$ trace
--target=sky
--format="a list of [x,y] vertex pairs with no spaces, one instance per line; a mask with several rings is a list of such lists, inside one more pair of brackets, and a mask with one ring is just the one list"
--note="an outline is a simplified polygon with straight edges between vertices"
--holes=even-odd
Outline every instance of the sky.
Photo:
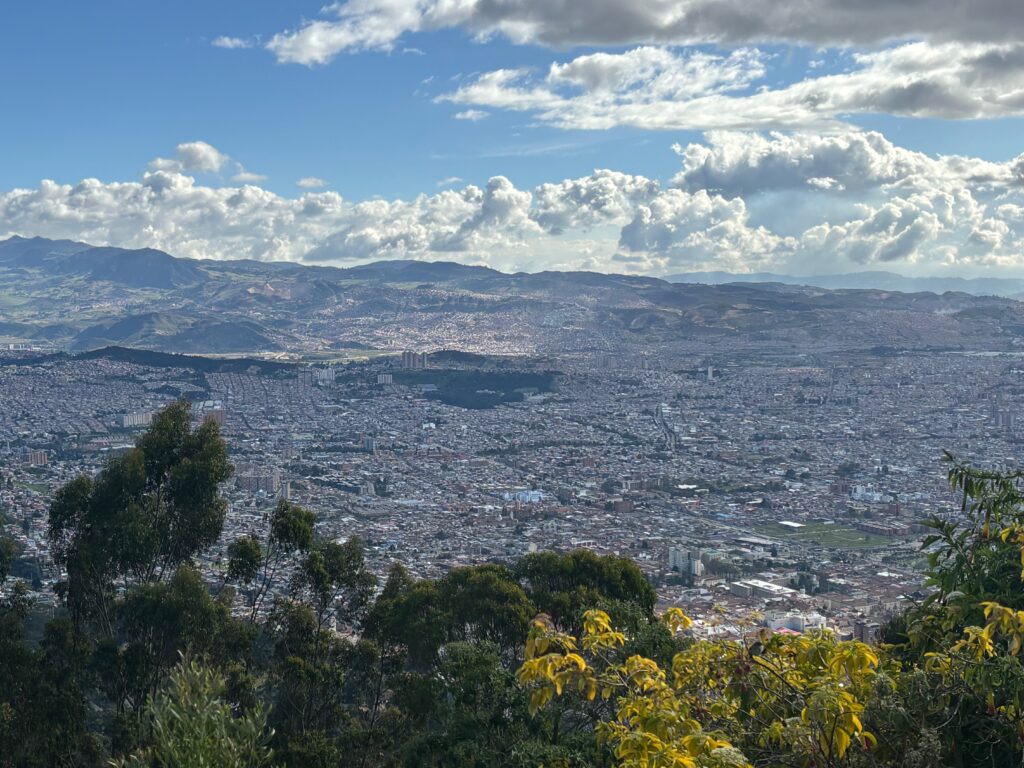
[[328,5],[302,0],[180,0],[175,3],[8,0],[0,9],[0,235],[61,237],[101,245],[160,248],[178,256],[296,261],[343,266],[390,258],[460,261],[508,270],[579,269],[659,275],[708,270],[818,274],[882,269],[912,275],[1023,276],[1024,264],[1024,4],[1016,0],[488,0],[349,0]]

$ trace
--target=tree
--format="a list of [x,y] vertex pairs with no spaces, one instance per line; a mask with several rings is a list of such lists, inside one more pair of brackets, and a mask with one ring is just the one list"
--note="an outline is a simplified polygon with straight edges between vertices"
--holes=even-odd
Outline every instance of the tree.
[[507,568],[498,564],[454,569],[443,578],[438,585],[442,603],[449,617],[451,638],[469,642],[491,641],[506,654],[514,653],[521,644],[521,638],[536,610],[524,591],[515,581]]
[[120,709],[139,709],[147,697],[155,694],[183,651],[205,655],[214,662],[224,665],[245,657],[254,640],[254,632],[251,625],[233,618],[227,601],[213,599],[198,570],[182,565],[168,582],[143,584],[131,590],[117,607],[119,632],[116,642],[105,640],[97,645],[96,662],[104,688]]
[[23,582],[17,582],[6,597],[0,597],[0,768],[44,768],[55,766],[62,768],[99,766],[103,754],[99,738],[89,730],[86,716],[87,710],[82,691],[88,680],[88,651],[68,620],[57,619],[48,624],[38,645],[30,646],[25,637],[25,619],[31,608]]
[[581,626],[583,613],[588,609],[596,607],[602,608],[614,615],[619,605],[632,602],[641,608],[641,615],[651,618],[657,598],[656,592],[633,561],[626,558],[598,555],[587,550],[576,550],[565,555],[547,552],[527,555],[515,563],[514,574],[537,609],[550,617],[557,626],[575,631]]
[[193,432],[189,404],[179,401],[160,412],[134,448],[110,460],[95,479],[82,475],[59,490],[50,509],[48,531],[55,562],[67,569],[67,580],[58,587],[76,621],[92,626],[109,639],[115,635],[114,610],[116,587],[164,580],[178,567],[216,542],[222,530],[227,502],[218,495],[218,485],[230,477],[226,446],[214,421],[208,420]]
[[[289,597],[277,599],[268,626],[274,641],[274,675],[278,699],[276,719],[284,738],[298,738],[304,743],[328,744],[342,735],[345,723],[346,672],[352,659],[353,644],[335,629],[339,622],[358,629],[376,580],[365,568],[363,545],[357,537],[342,544],[329,541],[315,543],[297,569]],[[289,764],[296,764],[298,757],[286,756]]]
[[838,465],[836,472],[838,476],[846,478],[852,477],[861,471],[862,467],[857,461],[847,461]]
[[14,540],[4,535],[0,526],[0,587],[6,581],[17,554],[17,548]]
[[195,768],[256,768],[268,764],[273,754],[266,744],[272,734],[266,727],[266,713],[261,704],[245,712],[236,713],[225,699],[226,683],[223,676],[193,660],[183,659],[171,674],[166,688],[148,700],[145,710],[146,747],[117,763],[122,768],[168,768],[177,766]]
[[[253,594],[250,621],[255,622],[259,614],[266,596],[284,562],[296,554],[307,551],[313,544],[315,515],[299,506],[282,499],[277,504],[271,516],[266,546],[262,548],[262,563],[254,574],[251,558],[258,552],[251,539],[235,541],[229,553],[228,575],[247,583],[256,583],[256,588]],[[245,580],[251,574],[251,580]]]
[[[876,742],[858,718],[864,710],[863,699],[870,694],[880,659],[863,643],[838,641],[829,633],[810,633],[796,637],[763,633],[754,649],[736,641],[696,641],[675,656],[669,673],[648,657],[621,654],[627,636],[615,630],[604,611],[587,611],[580,639],[559,631],[543,616],[534,621],[527,641],[526,660],[516,674],[531,692],[531,710],[538,711],[569,691],[579,691],[587,701],[610,701],[612,711],[597,723],[597,737],[611,748],[620,768],[720,768],[748,766],[750,762],[787,765],[836,766],[853,746],[865,750]],[[665,625],[674,633],[688,628],[691,622],[680,610],[671,608],[664,616]]]
[[227,578],[233,581],[240,582],[247,585],[252,583],[258,576],[263,555],[263,550],[258,538],[247,536],[237,539],[229,545],[227,554],[229,559]]

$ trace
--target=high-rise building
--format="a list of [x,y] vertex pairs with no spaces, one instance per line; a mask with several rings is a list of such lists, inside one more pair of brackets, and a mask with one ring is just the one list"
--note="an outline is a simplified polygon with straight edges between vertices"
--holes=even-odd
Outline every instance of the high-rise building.
[[408,369],[423,369],[426,365],[426,354],[407,350],[402,353],[402,367]]
[[152,421],[153,413],[149,411],[137,412],[126,413],[121,416],[121,424],[122,428],[137,428],[150,426]]
[[686,549],[679,547],[670,547],[668,554],[668,565],[670,569],[676,570],[682,573],[698,577],[703,575],[705,569],[702,559],[702,553],[700,549]]
[[44,450],[30,450],[26,455],[26,463],[27,463],[33,466],[46,466],[48,463],[48,452]]
[[267,469],[244,463],[236,468],[236,481],[240,490],[249,493],[257,493],[262,492],[269,496],[277,494],[281,486],[281,480],[280,471],[276,469]]
[[377,383],[383,385],[389,385],[393,384],[393,374],[389,373],[381,373],[377,375]]

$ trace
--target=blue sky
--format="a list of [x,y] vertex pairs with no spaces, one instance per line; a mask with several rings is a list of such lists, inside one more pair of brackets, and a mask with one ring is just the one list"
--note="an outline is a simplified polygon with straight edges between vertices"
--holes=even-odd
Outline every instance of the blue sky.
[[[458,30],[409,35],[398,50],[341,56],[327,66],[280,65],[266,49],[226,50],[210,45],[220,35],[266,36],[317,14],[323,2],[180,2],[173,4],[110,2],[60,4],[62,24],[53,24],[52,4],[7,2],[0,11],[3,29],[20,31],[0,46],[3,91],[16,119],[3,121],[0,132],[8,153],[0,167],[0,188],[35,185],[41,177],[70,182],[92,176],[106,180],[134,178],[154,156],[168,152],[180,142],[202,138],[267,177],[266,186],[283,194],[293,193],[295,179],[316,175],[349,198],[410,196],[434,189],[437,181],[453,176],[480,183],[499,173],[524,186],[582,174],[605,164],[654,177],[673,170],[672,142],[700,137],[698,132],[673,132],[653,136],[641,130],[565,131],[534,125],[527,115],[497,114],[478,122],[452,119],[459,108],[430,100],[462,75],[505,66],[547,66],[552,54],[536,46],[514,46],[499,39],[480,46]],[[403,48],[417,48],[425,54],[401,53]]]
[[[841,271],[864,269],[965,274],[1018,273],[1024,227],[1024,201],[1017,200],[1015,160],[1021,151],[1024,81],[1021,10],[1007,0],[980,0],[966,13],[955,0],[910,0],[859,13],[838,0],[811,0],[798,15],[769,0],[681,0],[668,11],[656,0],[567,0],[563,3],[414,0],[353,0],[325,8],[322,2],[12,2],[0,6],[0,77],[6,116],[0,123],[0,234],[68,236],[132,247],[150,245],[183,255],[353,262],[385,258],[447,258],[511,268],[588,268],[661,273],[693,269]],[[216,155],[202,168],[189,159],[197,141]],[[795,162],[805,169],[793,179],[785,169]],[[303,178],[321,179],[325,185],[295,185]]]

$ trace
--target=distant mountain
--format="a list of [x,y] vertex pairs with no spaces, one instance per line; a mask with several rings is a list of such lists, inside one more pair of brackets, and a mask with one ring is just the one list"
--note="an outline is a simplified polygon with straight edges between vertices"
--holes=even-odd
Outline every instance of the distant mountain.
[[206,278],[206,273],[192,260],[178,259],[161,251],[150,249],[133,250],[107,247],[94,247],[72,241],[51,241],[40,238],[29,239],[14,237],[0,242],[0,264],[25,268],[40,268],[50,275],[78,276],[97,281],[105,281],[135,288],[157,288],[166,289],[196,284]]
[[409,260],[390,260],[353,267],[343,270],[346,279],[361,279],[394,282],[448,282],[454,280],[489,278],[504,276],[501,272],[487,267],[467,265],[454,262],[429,262]]
[[171,352],[234,355],[285,351],[327,358],[341,350],[457,350],[484,354],[648,353],[729,349],[776,350],[799,355],[824,349],[1024,349],[1024,304],[1004,296],[1024,290],[1024,282],[914,278],[879,272],[809,278],[767,274],[694,273],[666,279],[586,272],[503,273],[493,269],[447,262],[387,261],[347,268],[284,263],[180,259],[153,249],[129,250],[38,238],[13,238],[0,242],[0,342],[28,342],[84,350],[115,346]]
[[787,285],[801,285],[832,289],[873,289],[906,292],[932,292],[940,294],[952,291],[981,296],[989,295],[1016,298],[1024,295],[1024,279],[1005,278],[909,277],[885,271],[870,271],[855,273],[828,275],[797,276],[771,273],[734,273],[711,271],[674,274],[665,276],[664,280],[677,283],[699,283],[713,285],[732,283],[777,283]]

